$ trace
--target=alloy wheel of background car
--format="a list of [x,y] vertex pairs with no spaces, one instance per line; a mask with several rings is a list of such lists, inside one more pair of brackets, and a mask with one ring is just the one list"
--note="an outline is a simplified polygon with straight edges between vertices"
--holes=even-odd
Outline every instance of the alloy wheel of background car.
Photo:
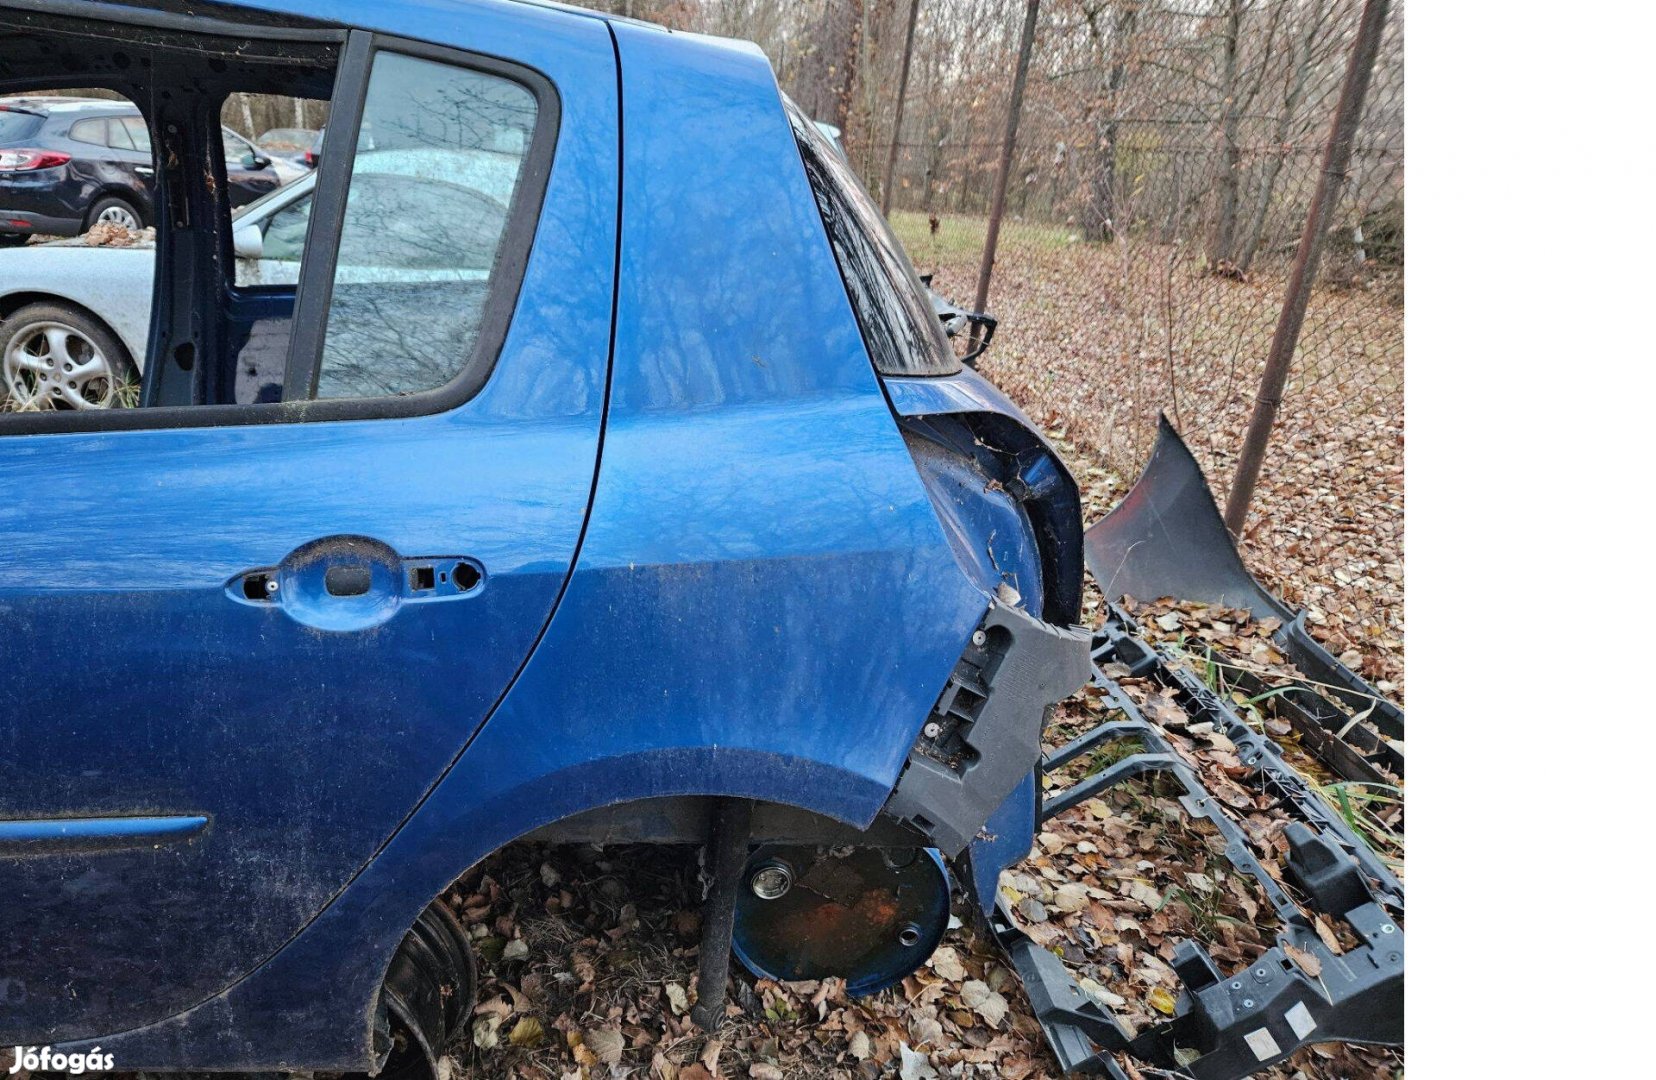
[[136,231],[143,227],[137,212],[130,204],[115,198],[106,198],[95,205],[90,216],[92,224],[108,224],[121,226],[129,230]]
[[133,366],[112,334],[80,313],[53,304],[30,305],[0,324],[0,381],[5,391],[5,407],[15,411],[104,409],[126,403],[124,396],[134,381]]

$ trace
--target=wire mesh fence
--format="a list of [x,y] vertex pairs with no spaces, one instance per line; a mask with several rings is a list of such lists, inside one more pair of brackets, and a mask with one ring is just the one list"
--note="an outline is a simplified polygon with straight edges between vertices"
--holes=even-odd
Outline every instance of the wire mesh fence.
[[[1084,3],[1043,4],[990,293],[1004,330],[989,361],[994,376],[1078,443],[1123,466],[1142,459],[1164,410],[1196,446],[1218,482],[1226,482],[1281,305],[1291,257],[1305,223],[1360,7],[1358,0],[1220,0],[1204,5],[1172,0]],[[1403,232],[1402,11],[1393,14],[1294,364],[1282,425],[1286,438],[1338,439],[1342,426],[1401,413]],[[1023,3],[1000,4],[970,66],[920,68],[898,144],[891,217],[916,263],[947,296],[971,299],[989,213],[993,170]],[[869,176],[882,148],[875,143],[858,160]],[[978,83],[972,96],[947,85],[962,77]],[[932,107],[934,101],[966,102],[964,110]]]
[[[1361,0],[1048,0],[1042,3],[987,305],[1002,327],[983,369],[1041,423],[1069,442],[1095,496],[1121,491],[1148,452],[1163,412],[1190,442],[1221,500],[1230,485],[1314,192],[1363,5]],[[1404,250],[1403,5],[1395,2],[1385,28],[1343,192],[1333,214],[1243,546],[1274,589],[1310,610],[1325,641],[1389,686],[1401,682]],[[1026,0],[924,1],[890,197],[891,218],[917,266],[943,294],[965,304],[974,297]],[[895,117],[874,110],[865,119],[870,138],[849,150],[864,177],[882,180]],[[908,6],[897,0],[889,18],[900,21]]]

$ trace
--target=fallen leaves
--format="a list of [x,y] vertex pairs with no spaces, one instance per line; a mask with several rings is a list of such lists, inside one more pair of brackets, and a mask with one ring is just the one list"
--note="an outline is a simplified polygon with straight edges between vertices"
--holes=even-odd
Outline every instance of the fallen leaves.
[[1284,951],[1307,975],[1313,978],[1321,977],[1322,963],[1315,954],[1298,948],[1291,944],[1283,944]]
[[949,982],[961,982],[967,978],[966,970],[954,948],[947,946],[938,947],[929,961],[929,966],[939,977]]
[[1006,999],[1000,994],[990,989],[986,982],[978,980],[969,980],[961,987],[960,1000],[962,1005],[978,1014],[991,1027],[998,1027],[1007,1014],[1008,1006]]
[[583,1033],[581,1038],[585,1046],[597,1060],[610,1065],[619,1064],[626,1046],[626,1039],[619,1030],[606,1028],[590,1029]]

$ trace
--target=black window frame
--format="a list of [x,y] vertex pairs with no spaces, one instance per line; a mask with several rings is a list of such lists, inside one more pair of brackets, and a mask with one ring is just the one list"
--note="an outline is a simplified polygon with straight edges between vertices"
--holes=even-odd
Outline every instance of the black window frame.
[[[218,31],[269,40],[333,38],[344,42],[335,76],[329,125],[339,136],[332,144],[355,147],[374,56],[385,51],[490,74],[516,82],[532,94],[537,112],[490,282],[490,292],[470,355],[457,375],[443,386],[398,396],[315,400],[309,397],[320,373],[326,321],[314,315],[328,310],[355,153],[324,155],[317,179],[297,292],[281,402],[173,405],[104,410],[0,413],[0,436],[153,429],[191,429],[265,424],[403,418],[448,412],[475,397],[492,376],[519,301],[550,182],[562,119],[562,99],[549,76],[514,60],[367,30],[310,31],[237,24],[230,26],[208,19]],[[130,26],[175,25],[166,14],[134,11]],[[218,218],[223,246],[232,241],[227,215]],[[74,9],[82,5],[47,1],[43,7]],[[152,376],[153,357],[144,374],[146,388]],[[289,399],[294,391],[304,389],[305,397]],[[152,319],[165,315],[152,309]]]
[[[965,364],[955,352],[904,247],[855,172],[795,103],[784,97],[784,105],[802,165],[871,364],[880,376],[912,378],[943,378],[961,374]],[[881,296],[874,282],[883,282],[891,296]],[[897,262],[881,256],[880,247]],[[932,355],[913,355],[927,349]],[[906,325],[913,334],[901,332]]]

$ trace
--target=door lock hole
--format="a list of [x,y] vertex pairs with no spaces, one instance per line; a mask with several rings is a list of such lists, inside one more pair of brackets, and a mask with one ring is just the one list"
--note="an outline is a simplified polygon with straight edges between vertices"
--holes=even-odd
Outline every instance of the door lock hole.
[[479,570],[471,564],[462,562],[456,565],[452,573],[453,582],[456,588],[463,593],[469,591],[479,584],[481,577]]

